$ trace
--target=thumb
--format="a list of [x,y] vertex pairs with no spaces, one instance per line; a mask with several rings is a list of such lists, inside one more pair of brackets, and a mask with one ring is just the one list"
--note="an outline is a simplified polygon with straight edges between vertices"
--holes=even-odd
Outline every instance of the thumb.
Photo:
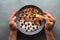
[[46,22],[49,22],[47,15],[44,15],[44,18]]
[[48,22],[45,24],[45,28],[49,30],[53,28],[53,22]]
[[17,20],[16,19],[16,15],[14,18],[13,16],[13,21]]

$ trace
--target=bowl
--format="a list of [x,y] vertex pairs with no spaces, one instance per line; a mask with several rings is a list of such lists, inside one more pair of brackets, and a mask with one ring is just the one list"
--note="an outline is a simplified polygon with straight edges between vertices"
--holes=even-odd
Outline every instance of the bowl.
[[43,17],[43,11],[38,7],[34,5],[25,5],[27,6],[22,6],[24,7],[20,8],[16,15],[16,22],[18,30],[22,33],[26,35],[34,35],[38,33],[42,30],[43,30],[45,24],[45,20],[43,18],[42,23],[42,25],[38,28],[39,29],[33,32],[27,32],[25,31],[21,28],[20,27],[19,23],[20,23],[18,19],[19,19],[19,15],[23,9],[24,11],[25,8],[29,8],[29,7],[38,9],[38,10],[41,14]]

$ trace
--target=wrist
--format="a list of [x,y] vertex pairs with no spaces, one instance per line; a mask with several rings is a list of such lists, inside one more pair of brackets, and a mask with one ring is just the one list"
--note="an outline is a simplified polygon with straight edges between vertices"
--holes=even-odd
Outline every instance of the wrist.
[[53,33],[52,30],[49,30],[45,29],[45,34],[48,34]]
[[17,31],[10,30],[10,32],[8,40],[16,40],[17,38]]
[[46,38],[48,40],[55,40],[52,30],[45,30]]
[[10,30],[10,32],[15,34],[16,32],[17,34],[17,30]]
[[11,27],[10,31],[14,31],[14,32],[18,30],[16,29],[12,29]]

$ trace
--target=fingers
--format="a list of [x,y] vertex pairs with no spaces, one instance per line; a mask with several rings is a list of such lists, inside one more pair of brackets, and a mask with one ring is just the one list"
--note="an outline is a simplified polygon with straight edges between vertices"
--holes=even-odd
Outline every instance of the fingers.
[[16,17],[15,15],[13,18],[9,18],[9,22],[14,21],[15,23]]
[[12,17],[16,16],[16,13],[19,11],[17,10],[16,9],[10,17],[10,18],[14,18]]
[[14,22],[16,20],[16,16],[15,15],[12,19]]
[[47,12],[44,12],[44,17],[46,21],[45,27],[46,29],[51,30],[52,29],[54,24],[55,24],[55,20],[53,16]]
[[13,24],[13,21],[14,23],[16,19],[16,15],[15,17],[17,11],[19,10],[15,10],[11,16],[10,16],[9,20],[9,24]]
[[46,12],[43,13],[50,18],[50,17],[53,18],[54,18],[50,13]]
[[17,28],[16,21],[15,23],[16,17],[16,13],[19,11],[17,10],[16,9],[10,17],[9,20],[9,24],[11,28],[11,29],[16,30]]
[[46,17],[47,16],[50,21],[55,23],[55,18],[50,14],[48,12],[44,12],[44,17]]
[[50,13],[46,12],[44,12],[44,15],[48,16],[50,19],[50,17],[53,18],[53,17]]
[[10,15],[9,21],[13,20],[13,17],[15,20],[14,16],[15,17],[17,12],[19,11],[17,10],[15,10],[11,16]]
[[44,12],[44,15],[48,15],[46,16],[50,15],[52,15],[47,12]]
[[49,21],[47,15],[44,15],[44,19],[46,20],[47,23]]
[[16,21],[15,23],[16,17],[16,15],[13,19],[12,17],[12,20],[10,20],[9,24],[15,25],[16,27]]

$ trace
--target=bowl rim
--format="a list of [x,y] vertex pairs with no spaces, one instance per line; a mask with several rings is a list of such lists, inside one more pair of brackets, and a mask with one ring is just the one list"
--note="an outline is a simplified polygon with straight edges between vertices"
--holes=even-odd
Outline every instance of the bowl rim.
[[41,15],[43,15],[43,11],[38,7],[34,5],[27,5],[25,6],[24,6],[21,8],[20,9],[17,13],[16,16],[16,22],[18,30],[22,33],[28,35],[34,35],[38,33],[42,30],[43,30],[45,24],[45,20],[43,18],[42,23],[44,25],[42,25],[38,28],[39,29],[33,32],[28,32],[24,31],[21,27],[20,29],[20,25],[18,24],[20,24],[18,20],[18,19],[20,12],[26,8],[32,7],[33,8],[34,7],[38,9],[41,13]]

